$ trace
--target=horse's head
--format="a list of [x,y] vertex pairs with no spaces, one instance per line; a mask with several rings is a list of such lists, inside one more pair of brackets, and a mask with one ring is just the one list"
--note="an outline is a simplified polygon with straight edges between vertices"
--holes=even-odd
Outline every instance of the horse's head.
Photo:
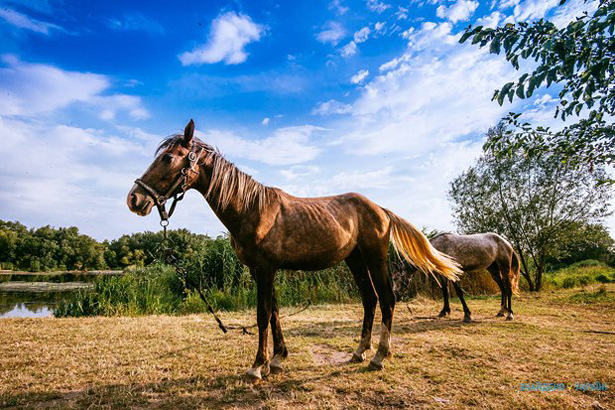
[[198,176],[198,168],[196,167],[198,160],[197,154],[193,152],[194,121],[190,120],[185,128],[183,136],[180,135],[170,140],[170,143],[163,143],[159,149],[158,155],[142,176],[134,184],[127,197],[127,205],[131,211],[141,216],[147,216],[155,205],[163,205],[166,200],[185,191]]

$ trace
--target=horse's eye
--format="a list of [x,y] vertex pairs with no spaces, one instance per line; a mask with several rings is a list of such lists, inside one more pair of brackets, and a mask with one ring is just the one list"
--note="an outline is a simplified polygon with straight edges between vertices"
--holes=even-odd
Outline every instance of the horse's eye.
[[169,154],[165,154],[163,157],[163,160],[166,162],[171,162],[173,159],[173,155]]

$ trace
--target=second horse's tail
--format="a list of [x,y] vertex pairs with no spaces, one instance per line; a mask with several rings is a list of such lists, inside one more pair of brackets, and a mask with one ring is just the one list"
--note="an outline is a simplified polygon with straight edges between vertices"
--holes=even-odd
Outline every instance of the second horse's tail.
[[515,251],[513,249],[511,264],[511,269],[509,273],[510,280],[511,286],[512,291],[517,295],[519,295],[519,286],[520,270],[520,266],[519,259]]
[[426,274],[431,274],[438,273],[450,280],[457,281],[461,272],[460,265],[450,257],[442,253],[433,247],[423,233],[410,223],[392,212],[385,209],[391,221],[391,238],[396,251],[407,261],[422,271]]

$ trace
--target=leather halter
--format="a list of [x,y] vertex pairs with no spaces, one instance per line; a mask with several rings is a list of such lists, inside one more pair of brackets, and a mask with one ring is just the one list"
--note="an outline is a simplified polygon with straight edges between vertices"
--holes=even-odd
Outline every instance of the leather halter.
[[[182,168],[179,176],[170,188],[169,188],[163,196],[154,188],[147,184],[139,178],[135,180],[135,183],[144,189],[152,198],[158,210],[161,220],[160,224],[164,226],[168,225],[168,221],[175,209],[177,202],[182,200],[188,188],[188,172],[199,173],[194,169],[205,149],[203,146],[197,156],[194,150],[188,154],[189,166]],[[166,202],[173,197],[173,200],[169,212],[166,211]],[[174,194],[172,193],[181,187],[180,191]]]

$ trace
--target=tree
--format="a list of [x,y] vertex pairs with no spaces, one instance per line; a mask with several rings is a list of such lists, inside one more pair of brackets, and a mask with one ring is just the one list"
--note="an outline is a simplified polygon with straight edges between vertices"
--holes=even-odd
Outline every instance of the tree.
[[570,265],[577,262],[588,260],[596,260],[611,264],[613,262],[615,242],[605,227],[599,224],[593,224],[582,222],[577,222],[570,225],[567,234],[559,244],[557,251],[547,260],[547,264],[551,267],[555,269]]
[[[494,29],[480,26],[474,28],[468,27],[460,40],[462,44],[470,39],[481,47],[489,45],[489,51],[499,55],[503,48],[506,59],[515,69],[519,69],[519,59],[531,59],[539,64],[532,72],[522,74],[517,82],[509,82],[496,91],[493,97],[501,106],[507,97],[511,103],[515,96],[522,99],[531,97],[536,90],[544,84],[548,87],[560,83],[559,102],[554,115],[564,120],[571,115],[579,116],[584,109],[588,110],[587,119],[582,119],[558,132],[554,132],[542,127],[533,128],[529,123],[522,124],[518,114],[511,113],[505,120],[516,127],[488,141],[485,147],[499,157],[520,149],[530,156],[536,156],[545,151],[555,152],[564,160],[572,163],[589,165],[590,171],[595,164],[612,164],[615,160],[615,128],[611,119],[615,112],[615,42],[612,35],[615,30],[615,2],[608,0],[595,0],[598,9],[591,15],[587,13],[560,29],[551,22],[542,19],[533,23],[521,22]],[[561,0],[560,6],[567,1]]]
[[[611,192],[608,186],[595,184],[594,176],[586,169],[575,168],[563,162],[557,155],[544,153],[540,156],[530,157],[517,153],[499,159],[487,152],[472,166],[452,182],[448,195],[453,203],[454,213],[459,230],[463,233],[474,233],[492,231],[503,235],[511,241],[520,257],[522,273],[532,291],[540,291],[547,261],[559,252],[559,244],[563,242],[576,223],[598,223],[609,214],[609,203]],[[488,139],[500,136],[507,129],[501,124],[489,130]],[[597,167],[593,172],[602,178],[605,173],[601,167]]]

